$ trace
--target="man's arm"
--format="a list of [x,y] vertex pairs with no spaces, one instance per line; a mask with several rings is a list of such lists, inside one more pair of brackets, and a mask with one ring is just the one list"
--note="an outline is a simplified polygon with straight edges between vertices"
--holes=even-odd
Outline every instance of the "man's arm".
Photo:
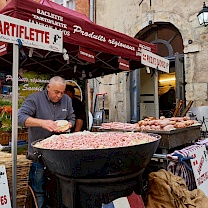
[[81,119],[76,119],[75,129],[74,132],[78,132],[81,131],[83,124],[83,120]]

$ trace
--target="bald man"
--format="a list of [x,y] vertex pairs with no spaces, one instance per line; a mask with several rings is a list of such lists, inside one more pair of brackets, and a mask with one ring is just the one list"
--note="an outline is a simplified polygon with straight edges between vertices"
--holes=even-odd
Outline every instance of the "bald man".
[[31,159],[33,161],[31,167],[29,175],[29,180],[34,191],[39,208],[44,207],[45,195],[45,191],[44,187],[45,181],[45,176],[44,167],[42,163],[38,161],[38,158],[34,155],[34,151],[31,145],[32,142],[41,139],[48,137],[56,133],[60,133],[57,125],[56,120],[68,120],[68,129],[72,128],[75,123],[75,117],[71,98],[65,94],[64,94],[66,86],[65,80],[59,76],[51,77],[46,89],[40,92],[34,93],[28,96],[19,110],[18,115],[18,125],[28,127],[28,159]]

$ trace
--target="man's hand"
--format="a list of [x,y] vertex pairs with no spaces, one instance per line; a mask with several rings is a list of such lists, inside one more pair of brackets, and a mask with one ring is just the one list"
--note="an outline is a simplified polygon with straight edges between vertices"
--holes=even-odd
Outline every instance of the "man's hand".
[[[26,119],[25,124],[26,127],[41,127],[51,132],[60,132],[59,128],[58,127],[56,122],[52,120],[48,120],[40,119],[30,117]],[[74,125],[70,122],[68,122],[68,126],[65,131],[67,131],[67,130],[72,128],[73,126]]]
[[73,125],[70,121],[69,123],[69,128],[70,130],[73,126]]
[[56,123],[54,121],[50,120],[41,120],[41,127],[51,132],[58,132],[58,127]]

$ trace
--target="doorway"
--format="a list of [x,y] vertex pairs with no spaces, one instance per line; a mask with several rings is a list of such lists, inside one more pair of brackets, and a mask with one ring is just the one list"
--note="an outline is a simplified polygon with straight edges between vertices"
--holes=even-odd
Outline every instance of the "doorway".
[[[134,73],[137,73],[139,76],[138,81],[136,84],[140,86],[136,88],[141,90],[135,94],[135,90],[133,95],[133,90],[134,89],[130,88],[131,96],[133,96],[136,101],[131,103],[131,109],[135,109],[139,108],[138,113],[135,119],[135,114],[132,116],[131,114],[131,121],[136,120],[140,120],[146,116],[150,116],[159,117],[159,113],[154,114],[153,112],[157,112],[157,108],[160,108],[159,103],[159,98],[163,93],[167,92],[170,88],[174,88],[176,92],[176,102],[183,100],[185,104],[185,80],[184,65],[183,42],[182,37],[179,31],[175,26],[170,23],[162,22],[155,22],[142,30],[136,34],[135,38],[148,42],[152,43],[157,45],[158,51],[158,55],[164,57],[170,61],[170,68],[169,73],[158,71],[155,73],[153,69],[148,76],[146,67],[139,69],[140,73],[136,72],[136,71],[132,73],[132,77],[135,77]],[[147,109],[147,105],[151,107],[150,111],[146,113],[142,110]],[[144,79],[145,81],[145,85],[152,86],[152,88],[144,87]],[[144,96],[146,96],[147,100],[143,100]],[[139,106],[134,106],[135,103],[139,104]],[[135,88],[135,82],[133,87]],[[182,109],[184,109],[184,105]]]

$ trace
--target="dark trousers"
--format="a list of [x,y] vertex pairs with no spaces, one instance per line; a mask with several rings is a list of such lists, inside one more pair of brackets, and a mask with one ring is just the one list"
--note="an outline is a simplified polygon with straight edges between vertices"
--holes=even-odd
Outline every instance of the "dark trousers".
[[37,162],[33,162],[30,169],[29,176],[29,183],[34,192],[36,199],[38,207],[39,208],[44,208],[45,200],[45,185],[46,177],[44,167],[45,166],[41,163]]

